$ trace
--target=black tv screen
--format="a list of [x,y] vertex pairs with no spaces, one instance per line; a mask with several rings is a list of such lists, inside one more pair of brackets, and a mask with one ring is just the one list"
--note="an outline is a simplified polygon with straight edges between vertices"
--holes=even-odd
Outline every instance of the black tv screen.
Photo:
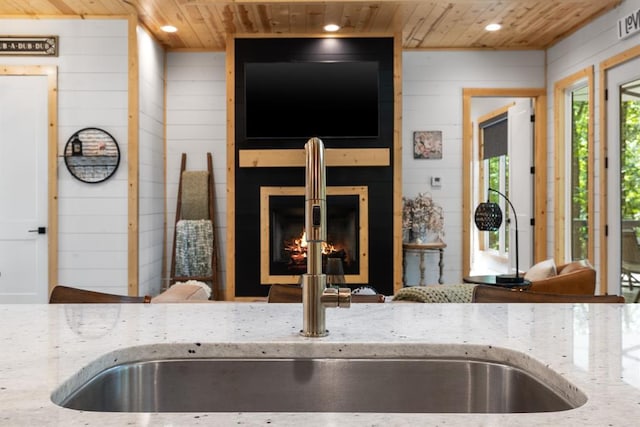
[[377,61],[332,62],[245,62],[245,88],[246,138],[252,139],[308,138],[315,136],[322,138],[362,138],[377,137],[379,133],[379,98],[378,65]]

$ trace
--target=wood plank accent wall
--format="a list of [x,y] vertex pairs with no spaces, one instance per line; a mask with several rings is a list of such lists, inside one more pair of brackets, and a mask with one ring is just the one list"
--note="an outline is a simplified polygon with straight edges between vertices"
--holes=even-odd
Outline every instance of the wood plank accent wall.
[[[278,34],[317,34],[325,23],[334,22],[342,25],[341,33],[357,37],[374,32],[397,32],[405,49],[457,49],[461,48],[496,49],[539,49],[547,47],[601,14],[618,6],[621,0],[563,0],[540,0],[533,2],[526,0],[513,0],[506,2],[495,0],[450,0],[446,2],[429,1],[373,0],[318,1],[300,0],[159,0],[147,1],[105,0],[95,1],[67,0],[41,0],[35,1],[3,0],[0,4],[0,14],[33,16],[76,15],[80,16],[137,13],[145,26],[152,29],[157,39],[171,50],[189,49],[224,51],[227,34],[254,33],[262,37],[272,37]],[[502,22],[504,27],[501,31],[489,34],[483,28],[488,22]],[[161,32],[160,27],[168,23],[176,26],[179,32],[170,34]]]

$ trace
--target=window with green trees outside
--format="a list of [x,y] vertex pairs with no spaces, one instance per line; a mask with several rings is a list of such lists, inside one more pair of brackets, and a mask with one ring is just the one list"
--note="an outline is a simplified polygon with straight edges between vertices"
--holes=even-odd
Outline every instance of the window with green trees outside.
[[586,85],[570,92],[571,102],[571,192],[571,204],[570,208],[571,222],[571,260],[587,259],[588,237],[587,219],[589,214],[588,209],[588,137],[589,115],[588,88]]
[[622,229],[629,228],[635,228],[638,234],[640,218],[640,79],[624,85],[621,89],[621,146],[621,164],[620,178],[621,192],[621,211]]

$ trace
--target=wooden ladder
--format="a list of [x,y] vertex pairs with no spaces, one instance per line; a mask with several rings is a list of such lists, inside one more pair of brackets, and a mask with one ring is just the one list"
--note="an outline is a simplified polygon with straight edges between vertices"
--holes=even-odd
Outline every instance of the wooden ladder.
[[178,222],[182,219],[183,172],[186,170],[187,157],[186,153],[182,153],[177,201],[176,214],[175,218],[170,277],[170,285],[179,282],[191,280],[195,280],[209,283],[212,293],[211,299],[218,299],[220,295],[217,260],[217,241],[215,221],[215,201],[213,171],[212,154],[207,152],[208,190],[208,210],[209,218],[202,218],[211,220],[213,233],[212,251],[211,260],[211,275],[201,276],[176,276],[176,232]]

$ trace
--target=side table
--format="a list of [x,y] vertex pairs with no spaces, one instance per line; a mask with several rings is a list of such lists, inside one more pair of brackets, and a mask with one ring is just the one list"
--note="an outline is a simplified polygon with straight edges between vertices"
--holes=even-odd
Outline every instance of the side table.
[[415,253],[419,254],[420,286],[424,285],[425,268],[424,257],[425,253],[431,251],[439,251],[439,276],[438,283],[442,285],[443,267],[444,267],[443,260],[443,256],[444,248],[446,248],[446,243],[439,241],[438,242],[426,243],[403,243],[403,286],[406,286],[406,255],[409,253]]

